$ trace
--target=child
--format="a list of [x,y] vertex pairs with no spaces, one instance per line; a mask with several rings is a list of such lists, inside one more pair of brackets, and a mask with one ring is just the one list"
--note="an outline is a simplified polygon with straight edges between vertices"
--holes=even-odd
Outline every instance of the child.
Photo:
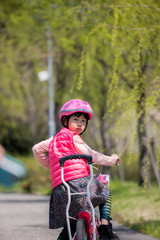
[[[88,103],[78,99],[73,99],[64,104],[60,111],[59,117],[63,127],[55,136],[50,138],[35,145],[32,150],[35,157],[42,166],[47,169],[50,170],[51,174],[52,192],[50,200],[49,221],[49,228],[54,229],[64,227],[57,240],[64,239],[69,239],[67,230],[65,213],[67,201],[67,193],[66,189],[62,183],[60,170],[59,159],[60,157],[72,154],[88,154],[92,156],[93,160],[96,164],[109,166],[113,166],[120,160],[118,155],[114,154],[111,156],[107,156],[93,150],[84,142],[80,136],[86,129],[88,122],[92,118],[93,112],[91,107]],[[94,207],[99,206],[100,210],[101,224],[99,228],[100,240],[111,239],[118,240],[119,239],[117,235],[112,232],[112,227],[110,214],[111,210],[111,195],[109,189],[95,177],[91,185],[91,199]],[[64,167],[64,178],[70,186],[71,192],[86,191],[86,187],[89,180],[90,171],[89,167],[84,159],[77,159],[66,161]],[[70,216],[77,218],[79,210],[80,212],[89,208],[86,195],[73,195],[70,208]],[[73,236],[76,230],[75,221],[71,221],[71,231]],[[45,152],[49,152],[49,160],[45,153]]]

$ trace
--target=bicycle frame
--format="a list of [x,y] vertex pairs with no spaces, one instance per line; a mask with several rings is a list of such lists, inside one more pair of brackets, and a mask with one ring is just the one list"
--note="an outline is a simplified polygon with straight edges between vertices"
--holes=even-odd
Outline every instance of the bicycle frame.
[[[73,154],[75,155],[70,155],[60,158],[59,160],[61,168],[61,178],[64,185],[66,186],[67,190],[68,201],[66,209],[66,217],[67,227],[68,231],[69,239],[72,240],[70,224],[69,217],[71,220],[71,217],[69,215],[69,210],[71,202],[71,196],[74,195],[82,195],[87,194],[87,197],[89,205],[91,209],[92,214],[93,230],[93,240],[96,240],[96,230],[95,215],[95,211],[90,198],[90,192],[89,188],[94,176],[93,174],[92,161],[92,156],[84,154]],[[85,192],[72,193],[70,192],[70,188],[69,186],[64,179],[64,171],[63,166],[64,168],[64,162],[67,160],[78,159],[82,158],[87,160],[90,168],[90,179],[87,185],[87,191]]]

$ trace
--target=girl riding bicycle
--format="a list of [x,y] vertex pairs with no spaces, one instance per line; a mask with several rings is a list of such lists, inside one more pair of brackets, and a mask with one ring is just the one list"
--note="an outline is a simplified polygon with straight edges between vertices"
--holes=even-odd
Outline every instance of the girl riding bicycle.
[[[69,239],[68,236],[65,211],[67,203],[67,191],[61,180],[61,173],[59,159],[64,156],[74,154],[88,154],[92,156],[94,162],[99,165],[110,166],[114,166],[120,159],[118,155],[114,154],[110,156],[105,155],[93,150],[84,142],[80,136],[87,128],[88,120],[91,120],[93,113],[91,106],[85,101],[78,99],[72,99],[63,105],[60,111],[59,117],[63,127],[55,136],[48,139],[37,144],[32,148],[34,156],[42,166],[51,172],[52,193],[50,198],[49,221],[49,228],[54,229],[64,227],[57,240],[65,239]],[[91,193],[91,200],[94,207],[99,206],[100,212],[101,225],[98,230],[101,240],[110,239],[118,240],[119,239],[117,235],[112,232],[112,225],[110,222],[111,218],[110,214],[111,210],[111,194],[108,188],[95,177],[90,187]],[[64,166],[64,178],[70,186],[71,192],[81,192],[86,191],[87,184],[89,180],[90,171],[89,167],[84,159],[76,159],[71,161],[67,161]],[[70,216],[77,218],[79,212],[86,210],[90,211],[86,195],[81,196],[79,195],[75,195],[72,200],[70,208]],[[71,220],[71,228],[72,236],[74,235],[76,228],[75,220]],[[49,158],[47,157],[46,152],[49,152]]]

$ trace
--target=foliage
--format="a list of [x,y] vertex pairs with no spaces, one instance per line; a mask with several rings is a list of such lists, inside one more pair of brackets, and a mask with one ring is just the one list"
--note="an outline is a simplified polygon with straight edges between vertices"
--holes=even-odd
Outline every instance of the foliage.
[[[0,28],[1,32],[0,45],[0,76],[1,80],[0,93],[0,112],[1,116],[0,123],[0,141],[9,151],[30,152],[32,144],[47,137],[48,111],[47,83],[38,82],[37,72],[47,69],[47,30],[50,29],[52,36],[52,52],[54,67],[54,84],[57,131],[60,127],[58,121],[58,112],[62,104],[70,98],[82,98],[90,102],[94,109],[95,117],[89,128],[89,145],[93,146],[105,153],[119,152],[123,158],[123,149],[130,151],[129,163],[131,160],[133,152],[142,152],[141,147],[144,143],[144,136],[149,141],[151,137],[156,138],[156,150],[158,154],[159,128],[156,122],[152,130],[153,120],[150,115],[152,108],[159,112],[159,97],[160,87],[159,74],[160,51],[159,42],[160,36],[159,21],[160,4],[155,0],[128,1],[122,0],[118,2],[114,1],[64,1],[58,0],[54,1],[46,0],[39,1],[35,0],[29,1],[10,0],[6,2],[0,2]],[[139,133],[145,133],[141,139]],[[137,143],[139,138],[139,149]]]

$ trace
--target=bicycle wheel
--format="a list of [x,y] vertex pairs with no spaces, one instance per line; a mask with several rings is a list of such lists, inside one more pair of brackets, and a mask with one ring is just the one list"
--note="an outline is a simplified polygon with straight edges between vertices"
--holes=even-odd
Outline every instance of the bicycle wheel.
[[87,232],[84,220],[81,218],[77,220],[76,231],[76,236],[77,240],[87,240],[88,239],[87,236]]

